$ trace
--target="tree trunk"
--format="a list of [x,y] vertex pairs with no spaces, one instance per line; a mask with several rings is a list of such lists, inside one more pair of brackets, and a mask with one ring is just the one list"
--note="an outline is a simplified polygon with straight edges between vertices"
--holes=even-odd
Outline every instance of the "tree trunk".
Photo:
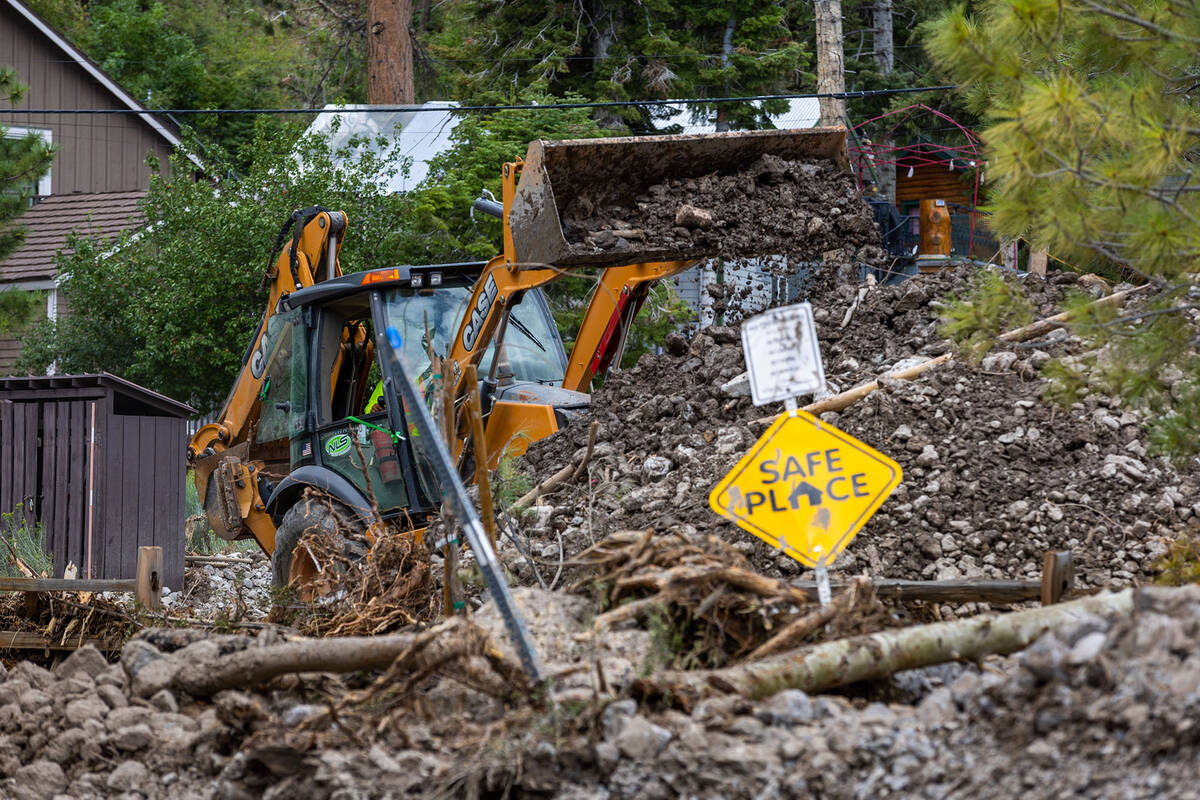
[[[353,672],[388,668],[400,658],[407,659],[414,673],[428,665],[473,655],[485,655],[496,667],[498,655],[481,629],[459,617],[421,632],[372,637],[349,637],[299,640],[259,647],[253,646],[209,660],[188,662],[179,666],[171,685],[194,697],[206,697],[226,689],[255,687],[281,675],[314,672]],[[501,669],[509,679],[515,675],[508,666]]]
[[894,65],[893,18],[891,0],[876,0],[873,10],[873,28],[874,58],[880,74],[886,75],[893,71]]
[[676,696],[690,699],[712,693],[714,689],[759,699],[791,687],[813,693],[862,681],[883,678],[900,671],[952,661],[977,661],[990,654],[1010,654],[1027,646],[1048,631],[1092,615],[1108,618],[1129,613],[1133,607],[1133,589],[1113,594],[1104,594],[1056,605],[1000,615],[982,615],[963,620],[932,624],[844,639],[818,645],[793,654],[718,670],[698,671],[672,671],[636,684],[643,694]]
[[415,90],[413,56],[413,44],[410,29],[412,13],[412,0],[368,0],[367,68],[368,86],[368,103],[378,105],[399,105],[415,103]]
[[[616,40],[616,33],[619,23],[618,15],[602,0],[596,0],[592,6],[593,27],[591,32],[593,79],[597,81],[610,79],[602,74],[605,67],[604,63],[609,56],[609,49]],[[622,118],[615,109],[596,109],[595,118],[598,125],[605,128],[618,128],[623,126]]]
[[[875,62],[881,75],[888,75],[894,68],[893,16],[891,0],[876,0],[873,10],[873,37]],[[878,180],[879,196],[885,198],[894,206],[896,201],[896,170],[894,144],[892,139],[888,138],[878,143],[875,153],[875,167]]]
[[[844,93],[845,87],[841,0],[815,0],[817,67],[817,93],[822,94]],[[845,104],[843,99],[822,97],[820,101],[820,126],[840,126],[845,124]]]
[[[730,57],[733,51],[733,36],[736,30],[736,18],[731,16],[726,23],[723,38],[721,62],[723,68],[728,68]],[[715,127],[716,132],[724,132],[729,131],[728,112],[726,107],[723,103],[717,112]],[[729,86],[727,82],[724,87],[726,96],[729,94]]]

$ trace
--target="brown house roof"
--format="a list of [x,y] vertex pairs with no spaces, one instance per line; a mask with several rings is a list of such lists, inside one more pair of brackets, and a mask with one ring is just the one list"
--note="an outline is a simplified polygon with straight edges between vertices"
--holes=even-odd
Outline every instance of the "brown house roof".
[[144,191],[59,195],[46,197],[21,217],[19,223],[27,228],[26,240],[21,247],[0,264],[0,283],[31,281],[52,279],[56,276],[55,255],[64,245],[71,230],[114,238],[120,231],[141,225],[142,217],[138,202],[147,195]]

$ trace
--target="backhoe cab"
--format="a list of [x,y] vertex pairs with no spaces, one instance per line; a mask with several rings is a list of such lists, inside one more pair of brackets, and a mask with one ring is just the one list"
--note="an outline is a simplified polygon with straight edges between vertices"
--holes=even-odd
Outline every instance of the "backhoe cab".
[[[459,372],[448,357],[471,324],[468,305],[486,264],[472,263],[388,268],[342,276],[335,260],[330,277],[288,292],[280,291],[245,358],[242,373],[218,421],[199,430],[188,452],[209,522],[216,533],[227,540],[254,538],[271,557],[276,582],[307,578],[315,566],[307,558],[293,557],[298,539],[310,528],[371,537],[390,526],[420,531],[443,497],[422,449],[413,445],[417,433],[396,387],[399,380],[411,380],[429,408],[434,408],[446,374]],[[545,436],[586,407],[588,396],[560,389],[568,361],[544,295],[535,289],[524,293],[512,306],[499,362],[495,342],[472,333],[489,419],[504,417],[508,406],[520,412],[503,424],[489,425],[489,453]],[[302,233],[309,227],[330,231],[330,212],[321,210],[296,219]],[[294,286],[290,252],[282,252],[272,280]],[[389,373],[383,347],[394,351],[407,377]],[[302,268],[313,262],[329,264],[324,250],[297,260]],[[298,270],[303,284],[312,270]],[[381,346],[384,331],[395,337]],[[323,250],[337,247],[330,239]]]

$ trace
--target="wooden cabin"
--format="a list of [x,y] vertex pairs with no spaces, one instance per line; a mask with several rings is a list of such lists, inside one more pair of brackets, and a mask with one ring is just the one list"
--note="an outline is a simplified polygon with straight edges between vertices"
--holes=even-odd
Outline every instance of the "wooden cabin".
[[919,254],[924,255],[969,257],[984,260],[990,259],[999,247],[986,225],[986,215],[973,210],[983,197],[975,198],[975,167],[948,147],[929,142],[920,142],[898,150],[896,165],[896,206],[901,216],[909,218],[909,233],[920,241]]

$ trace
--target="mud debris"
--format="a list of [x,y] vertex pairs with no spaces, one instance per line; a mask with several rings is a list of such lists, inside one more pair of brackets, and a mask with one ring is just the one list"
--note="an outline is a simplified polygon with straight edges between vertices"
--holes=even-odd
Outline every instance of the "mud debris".
[[[948,665],[896,676],[903,700],[781,692],[759,702],[723,695],[702,702],[690,713],[642,706],[620,695],[651,645],[645,632],[625,631],[604,640],[585,636],[589,612],[584,598],[521,588],[516,594],[548,663],[560,672],[559,703],[543,709],[497,701],[471,689],[466,675],[431,676],[412,699],[360,729],[321,714],[354,688],[353,678],[314,677],[283,682],[266,692],[226,691],[205,702],[162,688],[146,700],[133,687],[128,668],[140,653],[163,660],[164,639],[136,640],[113,666],[92,648],[80,649],[50,671],[26,661],[0,675],[0,794],[20,800],[49,798],[372,797],[488,795],[627,798],[693,796],[826,798],[984,796],[1189,796],[1200,754],[1192,728],[1190,702],[1200,682],[1200,589],[1138,589],[1132,614],[1113,622],[1091,617],[1047,635],[1020,655],[989,659],[984,667]],[[478,621],[499,630],[499,616],[487,605]],[[603,688],[595,683],[600,671],[610,678]]]
[[856,191],[855,179],[826,160],[788,160],[765,154],[744,172],[723,175],[715,173],[698,178],[672,179],[651,186],[630,204],[596,206],[586,195],[573,198],[563,213],[565,238],[580,255],[633,249],[631,242],[653,242],[655,251],[676,253],[678,257],[701,254],[725,258],[782,255],[796,261],[858,261],[881,264],[884,258],[872,212]]
[[[1196,470],[1182,473],[1148,451],[1140,415],[1111,398],[1093,394],[1065,409],[1043,398],[1044,384],[1038,369],[1051,355],[1069,352],[1072,343],[1054,335],[1021,347],[994,350],[979,367],[955,362],[932,370],[913,381],[889,381],[866,400],[823,418],[895,458],[905,470],[904,482],[833,567],[842,573],[913,579],[993,578],[1030,579],[1038,577],[1045,549],[1072,549],[1081,586],[1127,585],[1151,578],[1169,540],[1200,523]],[[672,340],[663,355],[646,356],[635,368],[613,375],[593,397],[592,416],[602,424],[587,479],[545,498],[527,533],[534,541],[561,536],[569,555],[616,530],[648,528],[719,535],[747,555],[765,576],[797,575],[800,565],[711,513],[706,494],[764,429],[777,410],[756,407],[720,388],[745,370],[737,329],[714,327],[702,331],[690,341]],[[948,272],[870,290],[854,310],[852,324],[840,327],[859,287],[834,288],[813,297],[830,389],[847,389],[899,365],[945,353],[952,345],[939,335],[937,305],[947,292],[965,287],[966,273]],[[557,470],[582,446],[580,425],[534,445],[526,456],[535,481]],[[1038,317],[1056,312],[1072,279],[1021,281]]]

